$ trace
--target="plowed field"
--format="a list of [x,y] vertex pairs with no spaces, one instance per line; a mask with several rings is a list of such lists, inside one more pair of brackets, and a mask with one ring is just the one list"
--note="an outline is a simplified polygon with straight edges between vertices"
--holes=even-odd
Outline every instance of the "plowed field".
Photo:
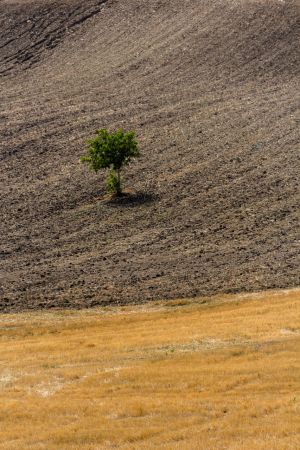
[[[137,302],[163,298],[189,297],[239,291],[249,291],[299,285],[299,147],[300,4],[298,0],[188,0],[183,2],[178,0],[62,0],[1,0],[0,5],[0,232],[1,310],[12,311],[31,308],[86,307],[99,304]],[[125,182],[132,195],[120,201],[104,201],[104,174],[90,174],[79,162],[87,138],[103,127],[113,130],[119,127],[136,130],[143,157],[126,169]]]

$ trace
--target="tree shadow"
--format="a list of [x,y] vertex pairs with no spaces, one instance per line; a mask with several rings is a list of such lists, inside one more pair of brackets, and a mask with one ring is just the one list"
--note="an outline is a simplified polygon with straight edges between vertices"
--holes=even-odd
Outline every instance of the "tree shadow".
[[120,196],[111,196],[108,200],[107,198],[107,203],[112,206],[129,207],[133,207],[154,202],[158,197],[158,195],[153,193],[141,192],[142,191],[138,192],[125,192]]

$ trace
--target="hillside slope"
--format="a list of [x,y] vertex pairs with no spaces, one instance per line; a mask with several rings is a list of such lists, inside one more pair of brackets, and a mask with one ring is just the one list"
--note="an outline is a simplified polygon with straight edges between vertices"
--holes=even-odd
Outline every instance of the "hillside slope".
[[[60,2],[51,0],[1,0],[0,5],[0,159],[1,310],[13,310],[27,308],[88,306],[109,302],[126,302],[299,285],[299,148],[300,2],[296,0],[189,0],[185,1],[147,0],[65,0]],[[85,148],[85,140],[101,127],[133,129],[137,131],[143,157],[127,169],[126,185],[136,192],[130,199],[115,203],[101,201],[104,191],[103,176],[90,175],[78,161]]]

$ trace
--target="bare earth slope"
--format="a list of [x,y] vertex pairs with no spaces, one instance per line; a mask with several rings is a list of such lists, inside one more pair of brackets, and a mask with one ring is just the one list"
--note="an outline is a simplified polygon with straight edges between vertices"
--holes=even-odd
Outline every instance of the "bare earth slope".
[[[0,153],[1,257],[0,308],[7,311],[28,308],[89,306],[109,302],[125,302],[299,285],[299,148],[300,0],[186,0],[109,0],[105,1],[1,0],[0,5]],[[126,185],[136,192],[131,198],[115,203],[100,201],[104,193],[103,177],[89,174],[78,162],[87,138],[99,127],[135,129],[141,144],[142,158],[127,169]]]

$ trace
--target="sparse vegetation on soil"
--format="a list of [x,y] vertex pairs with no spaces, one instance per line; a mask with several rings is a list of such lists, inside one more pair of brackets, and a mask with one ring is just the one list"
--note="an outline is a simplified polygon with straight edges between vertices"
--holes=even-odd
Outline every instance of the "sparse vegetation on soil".
[[300,290],[287,291],[200,299],[157,302],[147,306],[115,308],[101,308],[79,311],[29,312],[16,315],[1,315],[0,359],[3,365],[0,375],[0,450],[32,449],[63,450],[129,449],[244,450],[297,450],[300,445]]

